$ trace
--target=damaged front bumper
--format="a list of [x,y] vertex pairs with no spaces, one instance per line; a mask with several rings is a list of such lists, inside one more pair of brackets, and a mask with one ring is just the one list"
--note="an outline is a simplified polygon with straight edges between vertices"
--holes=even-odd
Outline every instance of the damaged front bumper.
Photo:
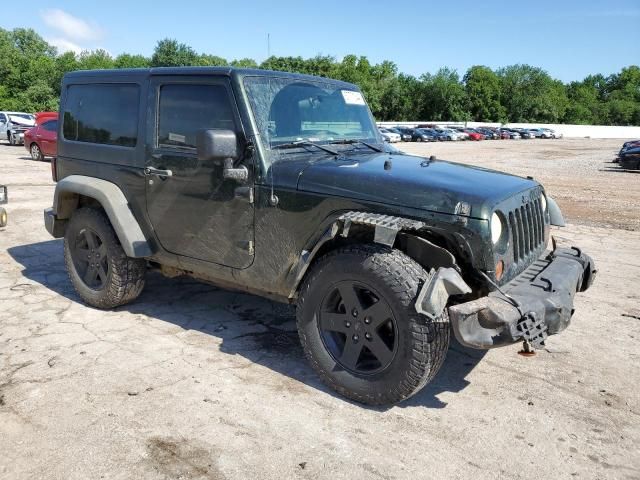
[[488,296],[469,302],[449,307],[449,314],[454,334],[460,343],[469,347],[481,349],[493,348],[525,340],[537,347],[541,346],[548,335],[557,334],[568,326],[574,312],[573,299],[576,293],[585,291],[593,282],[596,272],[593,260],[576,247],[570,248],[558,248],[537,260],[525,271],[498,291],[491,292]]

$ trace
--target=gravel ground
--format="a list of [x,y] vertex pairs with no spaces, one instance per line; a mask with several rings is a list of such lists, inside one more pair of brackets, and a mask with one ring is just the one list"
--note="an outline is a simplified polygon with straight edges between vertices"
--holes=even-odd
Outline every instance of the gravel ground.
[[564,243],[574,242],[594,256],[600,271],[593,288],[578,297],[574,322],[565,333],[549,338],[547,348],[532,358],[517,356],[518,345],[482,353],[454,346],[434,382],[404,404],[389,409],[369,408],[343,400],[324,387],[304,360],[296,335],[292,309],[254,296],[229,292],[187,279],[165,279],[153,273],[138,302],[106,313],[81,305],[64,272],[61,241],[50,238],[42,226],[42,209],[50,205],[53,191],[48,164],[29,161],[25,149],[0,146],[1,182],[10,185],[9,225],[0,235],[0,479],[172,478],[191,479],[302,478],[619,479],[640,479],[640,356],[636,340],[640,338],[640,314],[638,242],[639,175],[603,171],[622,141],[557,140],[404,145],[402,149],[538,177],[565,210],[569,226],[553,233]]

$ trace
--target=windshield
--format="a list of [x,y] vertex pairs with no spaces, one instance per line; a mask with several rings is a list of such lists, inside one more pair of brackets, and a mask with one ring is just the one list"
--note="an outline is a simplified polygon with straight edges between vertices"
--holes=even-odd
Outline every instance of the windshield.
[[[244,78],[244,85],[248,92],[251,107],[269,163],[280,157],[281,152],[276,148],[295,142],[309,141],[319,144],[340,143],[349,140],[360,140],[373,143],[381,143],[375,124],[362,95],[359,91],[341,87],[330,81],[317,81],[289,78],[257,77]],[[304,143],[300,143],[298,148],[305,149]]]

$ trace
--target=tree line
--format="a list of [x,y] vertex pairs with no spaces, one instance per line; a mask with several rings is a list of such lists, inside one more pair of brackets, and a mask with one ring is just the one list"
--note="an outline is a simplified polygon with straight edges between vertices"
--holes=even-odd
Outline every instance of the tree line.
[[611,75],[593,74],[580,81],[565,83],[553,78],[541,68],[522,64],[506,66],[495,70],[482,65],[473,66],[461,77],[457,71],[444,67],[434,73],[426,73],[418,77],[402,73],[394,63],[388,60],[374,65],[364,56],[348,55],[339,61],[331,56],[317,56],[312,58],[272,56],[260,63],[248,58],[229,60],[219,56],[198,53],[189,46],[172,39],[163,39],[158,42],[151,57],[126,53],[114,57],[104,50],[60,53],[33,30],[20,28],[9,31],[0,28],[0,110],[40,111],[57,110],[62,76],[67,72],[82,69],[128,68],[171,66],[233,66],[288,71],[329,77],[357,84],[361,88],[376,119],[380,121],[403,121],[422,120],[445,121],[514,122],[619,125],[640,125],[640,67],[633,65]]

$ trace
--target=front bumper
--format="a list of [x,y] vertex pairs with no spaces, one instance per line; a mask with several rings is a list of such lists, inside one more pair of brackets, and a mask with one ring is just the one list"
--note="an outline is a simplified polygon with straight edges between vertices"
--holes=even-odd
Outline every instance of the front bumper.
[[506,296],[499,292],[495,291],[479,299],[450,307],[449,312],[453,332],[460,343],[471,348],[486,349],[502,346],[525,340],[538,347],[542,346],[546,337],[560,332],[568,326],[574,312],[573,299],[576,293],[585,291],[593,282],[596,272],[593,260],[576,247],[556,249],[540,258],[521,274],[501,289]]
[[12,131],[12,136],[16,145],[23,144],[24,144],[24,131]]

